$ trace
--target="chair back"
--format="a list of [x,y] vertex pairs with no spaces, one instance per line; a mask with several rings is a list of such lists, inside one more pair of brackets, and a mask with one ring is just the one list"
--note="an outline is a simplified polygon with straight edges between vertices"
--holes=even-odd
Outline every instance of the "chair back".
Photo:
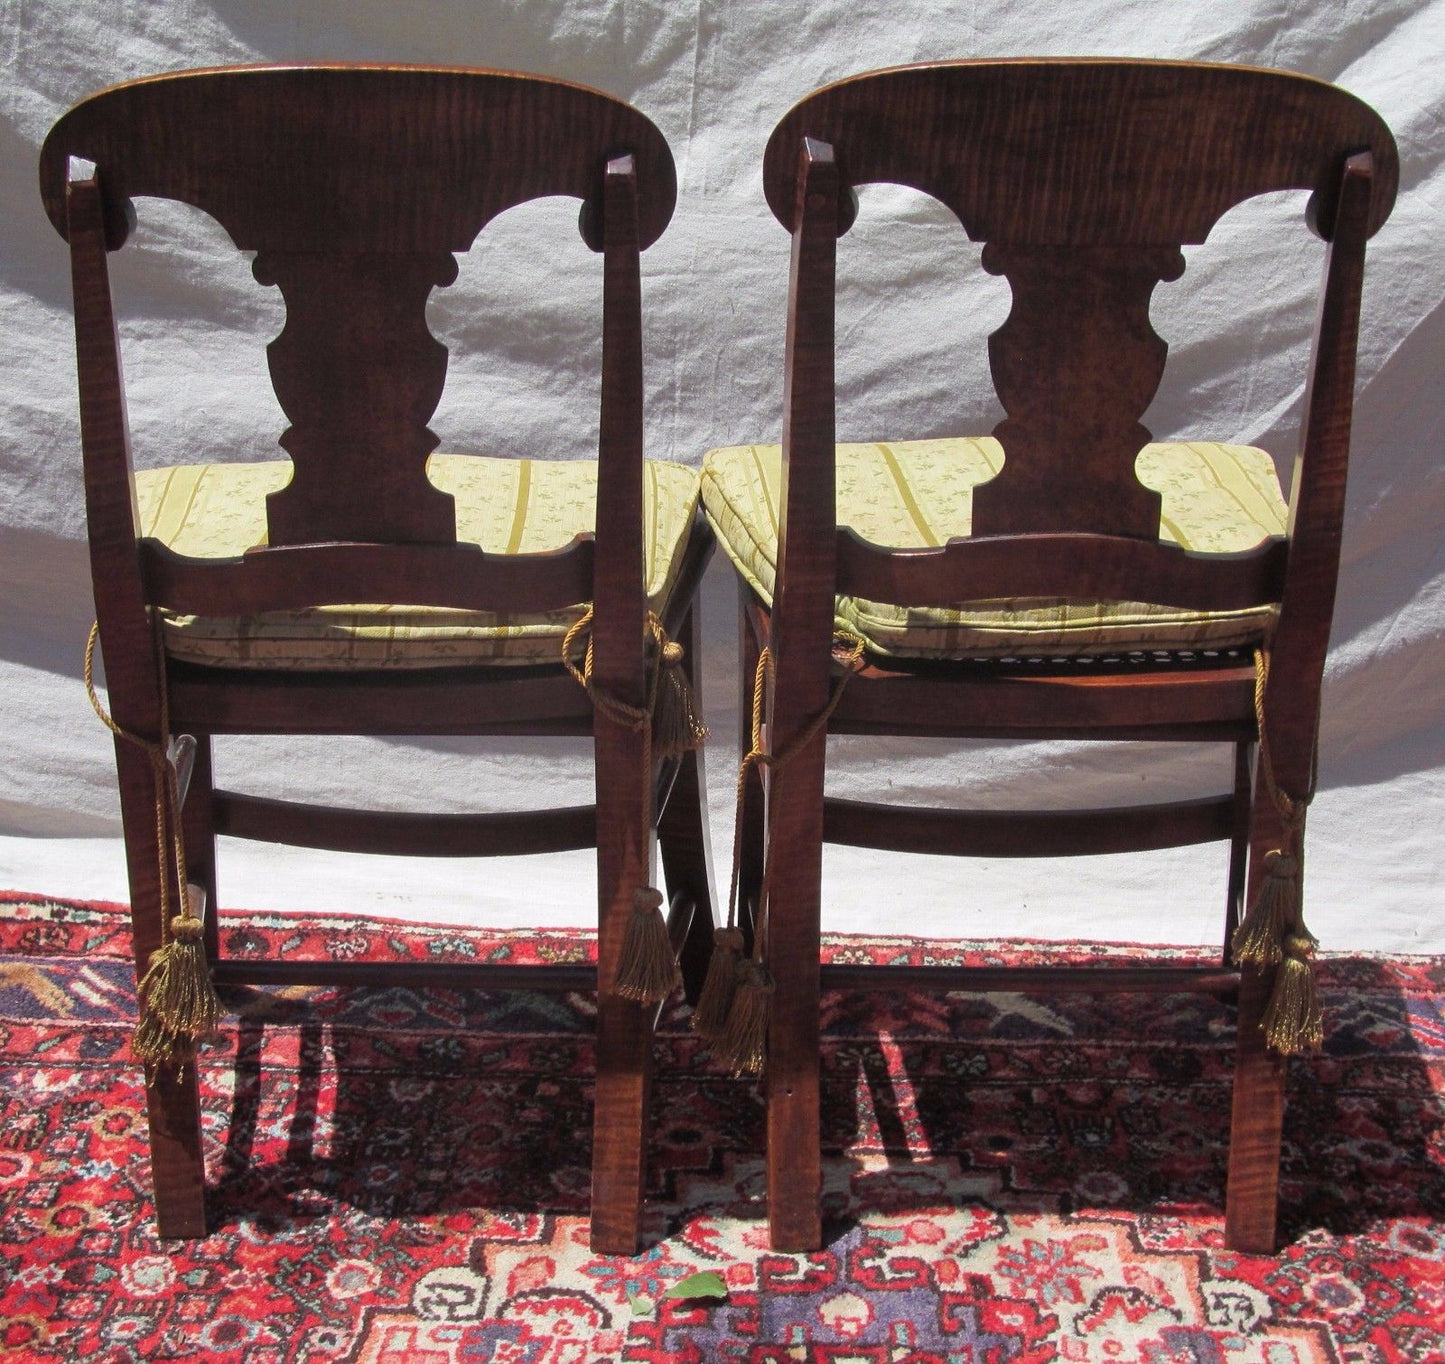
[[[1309,514],[1311,533],[1336,541],[1343,500],[1327,490],[1343,480],[1363,244],[1391,211],[1398,161],[1390,131],[1365,103],[1323,82],[1286,73],[1230,67],[1130,61],[1061,60],[953,63],[893,69],[845,80],[804,99],[776,127],[765,154],[765,188],[772,211],[795,235],[788,412],[790,482],[806,480],[811,504],[832,507],[831,493],[797,465],[831,460],[833,239],[847,231],[856,212],[855,187],[876,182],[907,184],[941,200],[984,247],[983,267],[1010,282],[1013,309],[988,344],[992,378],[1007,416],[994,431],[1006,455],[1000,474],[974,491],[971,543],[955,542],[943,551],[884,556],[845,533],[840,540],[837,591],[922,606],[993,597],[1047,596],[1128,599],[1223,611],[1280,599],[1287,564],[1282,542],[1212,566],[1159,542],[1160,495],[1138,481],[1135,458],[1151,436],[1139,420],[1158,388],[1168,348],[1149,323],[1154,286],[1181,276],[1183,244],[1203,242],[1221,215],[1246,198],[1281,189],[1309,190],[1309,222],[1333,246],[1335,306],[1324,311],[1305,426],[1302,473],[1323,493],[1294,503]],[[999,536],[1028,538],[1005,549]]]
[[675,166],[662,135],[644,115],[605,94],[551,79],[488,71],[337,66],[236,68],[165,75],[116,87],[84,100],[58,122],[44,144],[39,177],[48,217],[73,248],[91,538],[123,529],[129,462],[104,252],[122,246],[134,221],[130,199],[143,195],[185,201],[217,219],[239,249],[253,252],[256,279],[279,286],[286,306],[286,326],[267,349],[273,386],[290,424],[280,441],[295,465],[290,483],[267,499],[268,544],[239,562],[198,568],[151,544],[142,548],[148,602],[182,611],[225,614],[339,602],[394,601],[491,609],[553,609],[592,598],[592,545],[573,545],[548,571],[520,574],[457,542],[453,498],[428,482],[425,462],[438,443],[427,424],[442,394],[448,352],[428,331],[425,312],[431,290],[456,279],[456,257],[499,212],[540,196],[568,195],[582,200],[581,230],[590,247],[605,253],[602,457],[623,488],[641,487],[640,310],[635,257],[665,229],[675,203]]

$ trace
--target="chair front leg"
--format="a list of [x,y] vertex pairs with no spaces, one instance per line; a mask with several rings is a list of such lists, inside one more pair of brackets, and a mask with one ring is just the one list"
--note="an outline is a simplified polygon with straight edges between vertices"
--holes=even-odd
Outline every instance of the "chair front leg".
[[678,950],[685,995],[690,1004],[696,1005],[708,968],[717,921],[713,893],[712,869],[702,752],[694,751],[683,755],[658,827],[660,853],[671,916],[681,913],[687,916],[687,929]]

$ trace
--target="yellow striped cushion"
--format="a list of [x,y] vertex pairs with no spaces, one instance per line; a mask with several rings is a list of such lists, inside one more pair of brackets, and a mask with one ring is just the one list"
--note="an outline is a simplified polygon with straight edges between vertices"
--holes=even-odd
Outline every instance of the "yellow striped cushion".
[[[948,609],[907,607],[843,597],[837,602],[837,625],[864,637],[873,651],[885,655],[933,658],[1096,655],[1119,651],[1224,648],[1259,639],[1271,609],[1203,613],[1140,603],[1025,598],[983,601]],[[901,548],[938,546],[971,532],[972,489],[1001,469],[1004,453],[992,437],[838,445],[836,484],[837,520],[873,543]],[[1270,456],[1254,447],[1191,442],[1148,444],[1138,456],[1140,481],[1163,494],[1160,538],[1203,553],[1245,550],[1284,530],[1287,511]],[[765,602],[771,602],[776,564],[781,451],[779,446],[737,446],[710,451],[703,462],[702,495],[705,511],[736,568]]]
[[[581,604],[558,612],[510,615],[402,605],[329,606],[242,618],[170,616],[164,626],[166,648],[174,657],[208,665],[313,669],[393,668],[558,661],[561,637],[585,607]],[[433,483],[456,497],[457,538],[492,552],[531,553],[563,548],[579,533],[594,528],[596,461],[552,461],[433,455],[427,469]],[[195,557],[231,557],[266,540],[264,497],[290,480],[289,461],[188,466],[138,472],[136,482],[142,534],[158,538],[177,553]],[[661,611],[678,576],[697,505],[697,473],[681,465],[650,461],[645,465],[644,508],[647,588],[652,608]]]

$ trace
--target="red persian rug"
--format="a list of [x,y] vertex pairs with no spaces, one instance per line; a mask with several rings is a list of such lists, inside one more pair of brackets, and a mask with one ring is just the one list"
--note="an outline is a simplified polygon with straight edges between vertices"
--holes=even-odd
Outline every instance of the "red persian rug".
[[[587,1247],[592,1001],[584,996],[297,989],[229,992],[233,1016],[202,1062],[213,1232],[202,1242],[161,1244],[151,1230],[144,1122],[127,1042],[134,1004],[123,908],[0,896],[0,1353],[19,1360],[373,1361],[377,1364],[571,1364],[582,1361],[828,1361],[839,1364],[1069,1360],[1183,1364],[1445,1361],[1444,962],[1430,958],[1323,959],[1329,1047],[1291,1069],[1279,1257],[1245,1257],[1223,1249],[1220,1218],[1233,1025],[1227,1008],[1202,997],[828,996],[824,1004],[827,1247],[807,1257],[769,1253],[762,1216],[762,1111],[755,1084],[721,1075],[690,1037],[682,1005],[665,1012],[659,1039],[649,1249],[633,1260],[594,1256]],[[319,917],[238,914],[227,923],[228,951],[321,949],[342,956],[553,958],[587,953],[587,943],[544,933],[493,934]],[[1071,953],[1044,945],[931,944],[929,953],[980,961],[1061,960]],[[700,1269],[723,1276],[726,1300],[665,1299],[664,1290]],[[880,960],[913,950],[894,940],[842,939],[828,950]],[[1100,946],[1074,956],[1135,956],[1138,949]]]

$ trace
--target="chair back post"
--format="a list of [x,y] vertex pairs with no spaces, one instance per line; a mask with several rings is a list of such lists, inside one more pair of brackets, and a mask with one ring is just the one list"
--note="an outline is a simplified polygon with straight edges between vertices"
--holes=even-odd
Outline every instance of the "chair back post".
[[[104,194],[99,170],[83,176],[71,162],[65,187],[65,234],[69,245],[73,287],[83,474],[95,610],[105,668],[106,702],[114,723],[128,734],[152,743],[164,742],[163,684],[139,550],[139,524],[120,349],[106,256],[124,243],[131,227],[129,206]],[[128,845],[145,849],[145,855],[127,857],[132,905],[160,906],[164,881],[172,905],[183,892],[156,840],[156,791],[152,766],[131,741],[118,735],[114,738],[123,827]],[[164,941],[165,926],[159,913],[134,913],[132,929],[137,978]],[[180,1146],[197,1154],[191,1177],[199,1189],[199,1121],[160,1124],[152,1130],[153,1152]],[[166,1223],[179,1229],[183,1217]]]
[[799,749],[794,741],[827,705],[836,567],[834,360],[834,299],[840,184],[832,147],[806,137],[799,147],[787,324],[781,504],[786,510],[779,536],[773,639],[775,663],[769,747],[774,754],[788,749],[787,763],[772,770],[767,783],[766,837],[770,867],[758,930],[776,986],[769,1024],[768,1109],[769,1189],[793,1188],[797,1197],[769,1199],[770,1243],[777,1249],[802,1249],[819,1244],[821,1167],[815,1143],[798,1142],[798,1134],[817,1129],[819,1096],[818,1042],[820,885],[826,726]]
[[[646,695],[644,550],[634,530],[642,524],[643,398],[637,175],[632,155],[610,159],[604,170],[601,203],[601,241],[604,260],[603,341],[592,625],[593,681],[605,694],[629,706],[643,706]],[[637,887],[651,883],[652,848],[650,813],[652,770],[642,771],[637,761],[638,734],[601,707],[595,707],[593,725],[598,818],[599,883],[604,890],[599,926],[598,988],[603,1007],[636,1014],[636,1006],[610,997]]]
[[1375,187],[1374,160],[1368,151],[1349,156],[1341,167],[1324,268],[1324,281],[1314,333],[1299,452],[1294,463],[1290,495],[1289,550],[1279,623],[1274,639],[1265,708],[1276,781],[1298,797],[1313,789],[1319,698],[1336,592],[1344,513],[1363,272]]
[[645,700],[645,679],[639,647],[645,624],[645,568],[643,548],[634,531],[643,518],[643,366],[636,165],[630,153],[607,161],[602,192],[603,303],[601,396],[593,604],[594,677],[611,693],[635,706]]
[[73,289],[83,470],[95,606],[105,664],[109,708],[116,722],[129,731],[150,739],[159,739],[161,705],[153,640],[137,546],[139,528],[122,366],[108,271],[107,251],[125,239],[124,223],[108,231],[107,206],[95,172],[85,179],[68,178],[65,203]]
[[[827,702],[828,675],[816,662],[830,650],[836,573],[835,418],[835,293],[840,181],[832,146],[806,136],[799,145],[795,226],[793,231],[786,336],[780,502],[784,519],[779,528],[777,590],[774,611],[775,664],[780,693],[771,712],[775,752]],[[807,659],[795,670],[792,658]]]

